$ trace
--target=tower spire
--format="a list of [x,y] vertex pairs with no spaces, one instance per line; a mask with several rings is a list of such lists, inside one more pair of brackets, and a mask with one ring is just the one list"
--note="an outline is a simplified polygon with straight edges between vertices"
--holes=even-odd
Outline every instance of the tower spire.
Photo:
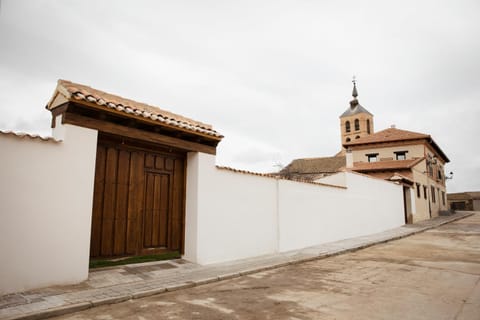
[[358,105],[358,101],[357,98],[358,94],[356,86],[356,78],[354,75],[352,81],[353,85],[353,89],[352,92],[353,100],[350,101],[350,106],[352,110]]
[[353,87],[352,96],[356,99],[358,95],[357,89],[356,86],[356,78],[354,74],[352,81],[353,85]]

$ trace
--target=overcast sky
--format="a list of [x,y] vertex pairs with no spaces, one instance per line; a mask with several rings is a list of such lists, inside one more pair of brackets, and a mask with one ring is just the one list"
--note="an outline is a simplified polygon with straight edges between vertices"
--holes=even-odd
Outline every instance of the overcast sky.
[[277,170],[277,165],[287,165],[293,158],[331,156],[340,150],[339,115],[348,108],[352,87],[352,74],[357,76],[360,103],[375,116],[375,130],[379,131],[395,124],[397,128],[430,134],[451,160],[446,169],[455,173],[447,187],[449,192],[480,190],[480,0],[422,1],[140,1],[0,0],[0,128],[49,134],[49,113],[43,108],[54,91],[57,79],[66,79],[149,104],[210,124],[225,136],[218,149],[217,164],[241,169],[268,172]]

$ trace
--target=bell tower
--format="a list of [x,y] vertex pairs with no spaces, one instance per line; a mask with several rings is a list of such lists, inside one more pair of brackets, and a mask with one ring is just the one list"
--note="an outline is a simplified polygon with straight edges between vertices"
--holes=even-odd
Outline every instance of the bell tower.
[[355,76],[352,81],[353,83],[353,89],[352,94],[353,100],[350,101],[350,106],[340,117],[341,141],[342,145],[365,136],[372,134],[374,131],[373,115],[362,106],[360,104],[357,98],[358,94]]

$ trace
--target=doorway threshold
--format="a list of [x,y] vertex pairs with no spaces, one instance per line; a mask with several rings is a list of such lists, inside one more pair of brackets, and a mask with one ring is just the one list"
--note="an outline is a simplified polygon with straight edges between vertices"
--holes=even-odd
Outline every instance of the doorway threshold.
[[89,268],[90,270],[94,269],[119,266],[126,265],[143,263],[150,262],[169,260],[180,259],[181,255],[177,250],[172,252],[167,252],[159,254],[136,256],[121,257],[113,258],[107,258],[91,259],[89,263]]

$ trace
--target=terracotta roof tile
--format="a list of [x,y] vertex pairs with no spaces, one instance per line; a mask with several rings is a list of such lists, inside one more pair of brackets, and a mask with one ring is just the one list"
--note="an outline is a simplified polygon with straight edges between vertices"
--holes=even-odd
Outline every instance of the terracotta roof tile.
[[423,160],[425,158],[417,158],[419,159],[399,160],[393,160],[373,162],[355,162],[351,170],[363,172],[376,171],[385,171],[405,169],[409,169],[411,168]]
[[450,200],[476,200],[480,199],[480,192],[463,192],[459,193],[448,193],[447,195],[447,199]]
[[349,107],[340,117],[340,118],[350,116],[361,113],[366,113],[370,115],[372,115],[371,113],[362,106],[360,104],[356,104],[356,105]]
[[318,185],[337,188],[345,189],[345,187],[317,182],[315,182],[312,180],[308,179],[304,179],[301,177],[286,177],[282,176],[277,173],[258,173],[250,171],[238,169],[236,169],[229,167],[221,166],[217,166],[216,165],[217,169],[229,171],[242,174],[253,175],[258,176],[275,179],[286,180],[303,183]]
[[474,199],[480,199],[480,192],[466,192]]
[[60,142],[62,141],[49,136],[43,136],[36,134],[27,133],[21,132],[16,132],[8,130],[0,130],[0,134],[14,136],[20,138],[25,138],[38,140],[45,141]]
[[410,140],[427,139],[431,138],[430,135],[404,130],[393,128],[389,128],[357,139],[356,139],[344,144],[346,146],[351,146],[363,144],[375,143],[388,142]]
[[[58,80],[57,91],[61,92],[68,99],[72,101],[86,101],[107,108],[112,109],[129,114],[135,117],[146,118],[168,125],[180,128],[189,131],[208,135],[220,139],[224,137],[221,134],[214,130],[211,125],[206,124],[187,118],[153,106],[108,93],[80,84],[65,80]],[[47,108],[50,109],[50,102]]]
[[395,177],[399,177],[403,179],[410,180],[412,182],[414,181],[413,174],[411,171],[403,171],[399,172],[394,172],[394,173],[390,179],[394,180],[392,179]]
[[225,170],[234,172],[239,173],[253,175],[259,176],[272,178],[276,178],[276,176],[272,174],[264,173],[259,173],[245,170],[237,169],[229,167],[223,166],[216,166],[217,168],[221,170]]
[[290,164],[280,171],[280,174],[296,174],[294,173],[303,174],[308,174],[331,173],[338,172],[341,167],[345,166],[346,162],[345,156],[340,156],[336,157],[331,157],[309,158],[302,158],[293,160]]
[[413,175],[411,171],[403,170],[398,170],[400,171],[379,172],[373,172],[369,173],[369,175],[386,180],[390,180],[393,177],[397,176],[408,180],[413,181]]
[[446,155],[440,147],[435,142],[430,135],[394,128],[389,128],[360,138],[343,144],[345,148],[371,144],[390,142],[394,142],[414,140],[425,139],[438,153],[446,162],[450,161]]
[[334,172],[330,172],[326,173],[294,173],[280,174],[276,174],[280,177],[285,178],[292,180],[309,181],[314,181],[324,177],[336,173]]

